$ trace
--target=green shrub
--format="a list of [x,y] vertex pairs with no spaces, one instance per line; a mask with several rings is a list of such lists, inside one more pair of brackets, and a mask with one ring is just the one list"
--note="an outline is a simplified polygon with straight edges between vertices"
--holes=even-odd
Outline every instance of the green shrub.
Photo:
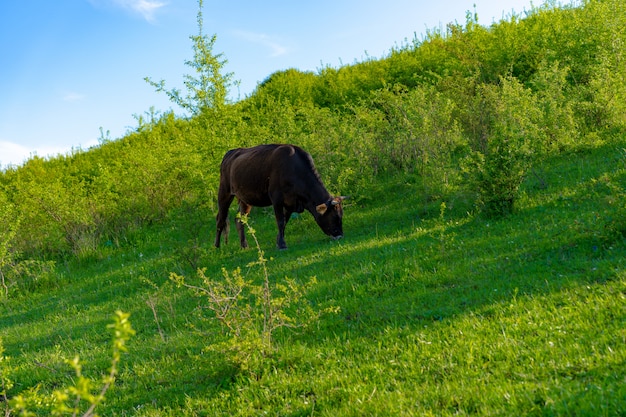
[[377,91],[372,94],[370,111],[377,113],[378,126],[372,126],[379,129],[374,138],[374,149],[369,155],[376,155],[378,164],[390,171],[416,172],[422,180],[423,192],[431,196],[444,195],[447,187],[454,183],[457,172],[453,162],[467,145],[467,141],[463,135],[459,123],[455,120],[456,104],[447,96],[432,86],[425,85],[407,91],[402,85]]
[[4,355],[4,348],[3,343],[0,337],[0,403],[3,404],[4,414],[6,417],[10,416],[11,412],[9,405],[9,401],[8,392],[12,389],[14,384],[10,377],[12,370],[11,366],[9,364],[9,358]]
[[561,65],[557,62],[550,64],[542,62],[529,83],[537,99],[537,104],[541,110],[540,125],[543,135],[543,142],[540,147],[546,152],[560,152],[578,145],[581,136],[575,113],[574,102],[571,98],[567,82],[567,78],[570,72],[569,68]]
[[483,85],[479,87],[477,98],[483,108],[480,117],[484,117],[482,129],[484,137],[465,161],[465,170],[474,189],[478,192],[479,202],[488,216],[502,216],[512,212],[519,188],[533,161],[533,157],[542,142],[541,132],[537,123],[541,116],[534,95],[514,78],[501,78],[500,85]]
[[5,297],[8,296],[9,284],[10,284],[8,275],[14,266],[16,260],[16,256],[14,247],[14,241],[19,225],[20,220],[16,215],[13,204],[7,201],[5,194],[0,189],[0,283]]

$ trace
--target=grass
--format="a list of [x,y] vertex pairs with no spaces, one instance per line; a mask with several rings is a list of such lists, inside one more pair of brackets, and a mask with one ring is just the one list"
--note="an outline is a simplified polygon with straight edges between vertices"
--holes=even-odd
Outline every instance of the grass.
[[130,416],[375,415],[619,415],[626,414],[626,206],[626,164],[623,140],[545,161],[525,181],[515,214],[503,219],[490,220],[474,214],[468,195],[452,195],[442,210],[441,201],[425,202],[409,175],[384,179],[372,186],[372,196],[354,199],[345,209],[345,240],[328,241],[308,214],[290,221],[287,230],[288,251],[275,250],[275,224],[270,211],[254,209],[251,218],[268,260],[270,279],[279,280],[286,276],[304,282],[315,275],[319,283],[307,294],[310,303],[321,308],[340,306],[341,312],[323,316],[316,325],[300,332],[276,331],[276,353],[250,371],[238,371],[205,347],[223,338],[219,328],[198,306],[198,299],[167,281],[170,271],[195,279],[194,265],[208,268],[206,274],[220,280],[222,267],[232,271],[239,266],[248,277],[262,277],[258,267],[246,266],[258,256],[254,250],[241,251],[232,227],[230,243],[218,250],[211,247],[214,225],[210,214],[201,228],[184,228],[190,214],[182,212],[167,223],[134,233],[120,248],[104,247],[94,259],[70,260],[57,266],[57,276],[32,290],[0,303],[0,334],[13,368],[10,396],[32,386],[47,391],[72,383],[73,372],[63,361],[80,354],[84,374],[96,379],[107,371],[111,337],[105,329],[114,310],[129,312],[136,335],[128,344],[129,352],[123,356],[117,383],[98,412],[102,415]]

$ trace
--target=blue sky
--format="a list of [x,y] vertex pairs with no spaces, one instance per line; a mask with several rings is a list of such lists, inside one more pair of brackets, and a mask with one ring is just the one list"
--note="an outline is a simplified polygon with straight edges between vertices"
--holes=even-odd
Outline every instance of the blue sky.
[[[23,163],[30,155],[49,156],[70,151],[73,147],[86,149],[98,143],[101,128],[115,139],[138,125],[133,115],[143,114],[153,106],[157,111],[180,110],[143,80],[147,75],[155,80],[165,79],[167,88],[181,87],[184,74],[189,72],[183,61],[192,57],[189,36],[197,33],[196,18],[198,3],[194,0],[4,0],[0,4],[0,167]],[[466,11],[476,9],[481,24],[489,25],[514,11],[519,13],[531,8],[531,0],[350,0],[282,1],[204,0],[204,18],[205,34],[218,34],[214,52],[222,52],[229,61],[226,69],[240,81],[239,90],[231,92],[234,98],[248,96],[259,83],[275,71],[291,68],[314,72],[327,65],[335,67],[372,57],[382,57],[393,47],[422,36],[428,28],[437,28],[453,21],[464,22]]]

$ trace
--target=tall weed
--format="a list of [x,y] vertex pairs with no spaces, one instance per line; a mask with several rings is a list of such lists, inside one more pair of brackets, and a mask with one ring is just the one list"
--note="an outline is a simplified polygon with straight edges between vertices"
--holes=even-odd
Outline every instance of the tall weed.
[[241,370],[253,373],[259,370],[262,361],[270,359],[278,348],[274,339],[278,329],[291,329],[304,328],[316,322],[323,313],[338,312],[338,307],[331,307],[321,310],[315,310],[305,298],[306,294],[316,283],[315,276],[303,285],[286,277],[283,282],[271,283],[267,265],[268,261],[258,242],[255,231],[249,224],[246,216],[239,215],[239,219],[248,230],[255,242],[257,250],[257,260],[249,264],[248,267],[259,266],[261,274],[261,281],[244,277],[239,267],[230,272],[222,268],[222,281],[206,275],[206,269],[198,269],[197,274],[200,281],[199,285],[189,284],[184,276],[171,272],[170,279],[174,282],[191,290],[196,295],[204,300],[198,307],[212,311],[212,319],[218,322],[227,338],[210,344],[206,349],[224,355],[228,363]]
[[127,351],[126,343],[135,333],[129,321],[129,314],[117,310],[113,323],[107,326],[113,332],[111,365],[108,372],[102,379],[101,384],[97,385],[94,381],[82,375],[82,365],[78,356],[71,360],[65,361],[74,369],[75,379],[72,385],[58,389],[49,395],[41,393],[38,386],[26,390],[10,399],[7,393],[16,385],[11,379],[12,368],[8,364],[8,358],[3,355],[3,347],[0,339],[0,398],[4,404],[6,417],[16,414],[25,417],[35,417],[41,415],[95,417],[95,410],[105,399],[105,395],[114,384],[119,371],[119,367],[122,353]]

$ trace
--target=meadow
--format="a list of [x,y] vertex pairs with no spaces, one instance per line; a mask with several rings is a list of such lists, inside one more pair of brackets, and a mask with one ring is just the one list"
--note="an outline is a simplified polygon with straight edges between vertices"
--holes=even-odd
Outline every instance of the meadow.
[[[549,415],[614,416],[626,414],[626,80],[622,59],[626,16],[619,1],[595,0],[576,7],[547,3],[525,16],[513,16],[488,28],[478,26],[469,12],[466,25],[452,24],[382,58],[313,74],[290,70],[271,75],[250,98],[231,104],[216,95],[189,119],[151,111],[138,118],[138,128],[116,141],[103,135],[100,147],[50,159],[34,158],[22,166],[5,169],[0,176],[0,274],[0,409],[7,415],[88,415],[91,404],[101,416],[174,416]],[[229,244],[213,248],[219,160],[227,149],[262,142],[293,142],[309,150],[330,192],[351,195],[344,203],[344,239],[333,241],[323,234],[307,212],[290,220],[286,229],[287,251],[275,249],[276,226],[271,209],[254,208],[248,221],[259,246],[240,250],[233,226]],[[134,331],[112,324],[116,310],[126,313]],[[214,295],[233,295],[227,317],[218,313],[225,300]],[[107,382],[113,382],[101,399],[98,394]],[[228,77],[212,80],[227,88]]]
[[[344,241],[328,241],[308,215],[294,220],[288,225],[289,250],[273,249],[275,229],[273,214],[256,209],[251,219],[266,250],[271,280],[278,282],[286,276],[302,282],[315,275],[318,281],[306,297],[315,307],[339,306],[340,311],[322,316],[316,324],[302,331],[283,330],[276,334],[276,351],[247,370],[237,370],[205,347],[221,338],[220,328],[199,307],[198,297],[168,281],[169,271],[192,271],[178,250],[187,242],[176,221],[143,230],[131,238],[126,248],[105,250],[98,262],[69,261],[55,278],[54,288],[3,302],[3,338],[17,388],[51,389],[72,381],[73,371],[64,361],[77,353],[85,364],[83,372],[95,379],[109,366],[110,336],[105,327],[115,309],[129,312],[136,332],[122,361],[120,374],[103,407],[101,415],[459,415],[620,415],[626,411],[624,364],[626,357],[626,287],[624,238],[611,231],[612,195],[606,181],[626,180],[625,141],[551,161],[542,169],[544,188],[530,180],[525,184],[518,212],[503,220],[489,220],[469,213],[460,205],[443,210],[434,203],[426,206],[405,204],[414,198],[415,188],[410,182],[397,183],[397,177],[379,185],[387,198],[346,207]],[[235,241],[219,250],[212,248],[208,237],[199,248],[198,263],[218,280],[222,269],[244,268],[245,276],[258,280],[262,274],[258,266],[244,267],[256,258],[255,250],[241,250]],[[210,237],[214,224],[207,218],[200,235]]]

